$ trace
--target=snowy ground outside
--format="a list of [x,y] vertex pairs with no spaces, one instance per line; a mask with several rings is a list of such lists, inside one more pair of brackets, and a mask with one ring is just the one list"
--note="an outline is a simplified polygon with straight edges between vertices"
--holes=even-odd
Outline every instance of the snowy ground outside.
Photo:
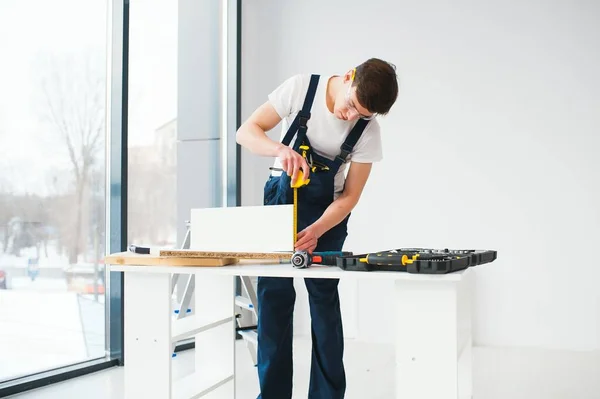
[[[88,284],[81,278],[74,278],[69,285],[64,271],[70,268],[65,259],[52,254],[47,258],[39,257],[39,276],[32,280],[27,273],[27,260],[31,253],[18,257],[0,254],[0,269],[7,272],[8,289],[0,289],[0,382],[18,377],[104,356],[105,352],[105,326],[104,295],[100,294],[95,302],[93,294],[87,294],[80,288]],[[92,266],[84,263],[77,268],[94,270]]]

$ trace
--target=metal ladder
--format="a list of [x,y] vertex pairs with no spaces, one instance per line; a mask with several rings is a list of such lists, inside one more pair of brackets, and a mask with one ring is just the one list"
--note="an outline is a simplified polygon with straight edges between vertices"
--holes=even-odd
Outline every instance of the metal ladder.
[[[257,362],[257,334],[256,329],[258,317],[258,303],[256,293],[250,277],[242,276],[240,279],[242,295],[235,296],[235,304],[239,309],[236,313],[237,332],[245,342],[251,356],[254,365],[256,366]],[[177,320],[193,314],[193,310],[190,306],[195,287],[195,274],[184,274],[174,273],[172,277],[171,295],[173,296],[178,282],[180,278],[186,278],[185,286],[181,302],[179,302],[174,310]],[[191,226],[190,221],[186,221],[186,233],[182,244],[181,249],[189,249],[191,238]],[[172,357],[176,356],[175,352],[176,342],[172,343]]]
[[[236,318],[238,325],[237,332],[244,340],[252,358],[253,365],[257,366],[257,340],[258,336],[256,332],[258,316],[258,303],[256,293],[250,277],[246,276],[242,276],[240,277],[242,292],[246,292],[246,296],[238,295],[235,299],[235,304],[242,309],[241,313]],[[244,323],[242,315],[245,315],[250,318],[249,324]]]

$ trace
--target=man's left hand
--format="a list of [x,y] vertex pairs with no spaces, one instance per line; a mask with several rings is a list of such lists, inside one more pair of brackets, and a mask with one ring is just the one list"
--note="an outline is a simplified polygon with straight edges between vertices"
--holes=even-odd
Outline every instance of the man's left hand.
[[315,249],[317,245],[318,240],[321,235],[318,230],[314,225],[311,225],[306,228],[297,234],[297,241],[295,245],[295,250],[298,251],[304,250],[312,254]]

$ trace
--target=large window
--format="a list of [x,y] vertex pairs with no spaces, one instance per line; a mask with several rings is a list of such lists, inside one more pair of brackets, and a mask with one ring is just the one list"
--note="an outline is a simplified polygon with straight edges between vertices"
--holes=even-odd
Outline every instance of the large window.
[[88,360],[105,356],[105,280],[103,256],[105,250],[106,166],[107,0],[31,0],[1,0],[0,5],[0,152],[0,382]]
[[[239,94],[238,46],[239,30],[228,33],[227,73],[221,76],[220,21],[220,3],[105,0],[31,0],[0,0],[0,229],[0,397],[118,364],[123,355],[123,281],[121,273],[105,273],[103,254],[125,250],[128,244],[171,247],[180,247],[191,207],[219,206],[225,197],[229,206],[239,201],[238,150],[234,137],[239,115],[236,105]],[[227,7],[232,28],[241,8],[238,0],[235,7]],[[227,115],[222,114],[218,101],[228,98]],[[223,77],[228,77],[227,95],[220,91]],[[223,186],[223,167],[227,167],[227,191]],[[175,291],[180,301],[183,287],[179,284]],[[221,128],[226,130],[228,139],[222,142]]]
[[128,160],[128,242],[144,246],[163,247],[177,246],[177,132],[177,61],[178,45],[177,41],[178,3],[170,0],[150,0],[131,1],[129,23],[129,41]]

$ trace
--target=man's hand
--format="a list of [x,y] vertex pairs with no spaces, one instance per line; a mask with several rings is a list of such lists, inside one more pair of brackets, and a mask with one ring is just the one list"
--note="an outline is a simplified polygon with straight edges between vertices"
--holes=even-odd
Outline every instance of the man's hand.
[[331,204],[328,207],[320,218],[314,223],[298,234],[298,238],[296,246],[298,248],[314,250],[318,239],[329,230],[340,223],[353,209],[357,204],[369,177],[372,167],[372,163],[360,163],[352,162],[349,169],[342,194]]
[[307,162],[305,158],[303,157],[297,152],[288,146],[282,144],[277,153],[277,155],[279,158],[283,169],[291,178],[291,183],[294,184],[298,176],[298,172],[301,168],[305,179],[308,179],[310,173],[310,169]]
[[316,247],[319,239],[322,234],[315,225],[311,225],[306,228],[302,231],[298,233],[297,237],[297,241],[295,245],[295,250],[298,251],[305,250],[312,254]]

